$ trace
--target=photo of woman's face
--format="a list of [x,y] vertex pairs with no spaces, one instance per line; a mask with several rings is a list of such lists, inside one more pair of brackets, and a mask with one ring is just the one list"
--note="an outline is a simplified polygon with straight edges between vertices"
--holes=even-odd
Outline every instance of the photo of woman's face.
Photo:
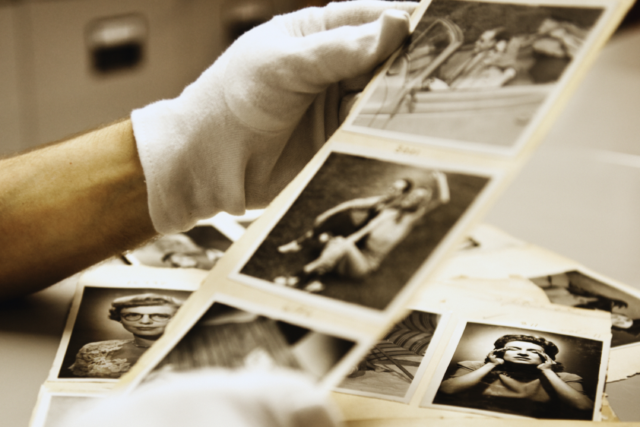
[[133,334],[144,338],[149,337],[157,337],[163,334],[166,326],[177,310],[177,307],[168,305],[161,305],[159,306],[144,306],[123,308],[120,313],[120,321],[125,329]]
[[503,359],[507,362],[523,365],[538,365],[544,362],[543,358],[538,353],[544,353],[544,348],[538,345],[529,342],[511,341],[506,344],[504,348],[504,354]]

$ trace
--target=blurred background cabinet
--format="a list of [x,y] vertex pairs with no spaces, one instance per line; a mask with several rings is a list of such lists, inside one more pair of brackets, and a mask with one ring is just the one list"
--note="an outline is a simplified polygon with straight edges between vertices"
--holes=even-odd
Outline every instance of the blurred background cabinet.
[[177,96],[186,85],[194,80],[240,34],[275,15],[310,5],[320,5],[327,2],[314,0],[90,0],[0,0],[0,155],[9,154],[68,136],[126,116],[134,109],[156,100]]
[[18,76],[16,55],[15,30],[15,11],[8,2],[4,2],[0,1],[0,156],[4,153],[17,151],[21,148],[21,144],[19,118],[19,95],[17,79]]

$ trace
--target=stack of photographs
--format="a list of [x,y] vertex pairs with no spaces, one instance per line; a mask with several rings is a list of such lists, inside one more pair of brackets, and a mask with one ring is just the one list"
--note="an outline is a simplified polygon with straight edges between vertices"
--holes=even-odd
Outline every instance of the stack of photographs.
[[[473,228],[540,141],[559,108],[631,4],[629,0],[578,0],[512,1],[423,0],[411,19],[412,36],[382,67],[358,99],[342,126],[242,236],[230,232],[226,237],[234,242],[222,257],[192,248],[190,264],[216,258],[203,283],[173,316],[169,328],[119,379],[114,389],[129,394],[143,381],[151,381],[163,371],[215,366],[231,368],[283,366],[311,374],[325,390],[334,389],[349,421],[391,418],[506,417],[583,420],[601,420],[602,397],[611,338],[611,320],[594,301],[592,310],[549,304],[544,287],[561,287],[568,280],[550,275],[576,271],[513,272],[522,279],[509,281],[482,270],[480,260],[474,265],[482,274],[465,276],[480,282],[438,286],[433,283],[456,278],[445,274],[461,267],[461,259],[485,256],[503,250],[521,250],[524,243],[504,236],[483,248],[486,235],[472,235]],[[70,349],[55,375],[69,371],[78,348]],[[179,264],[184,257],[162,254],[159,261]],[[220,339],[241,334],[246,340]],[[612,293],[598,296],[621,300]],[[527,298],[517,294],[525,286]],[[613,302],[617,311],[628,308]],[[169,243],[187,247],[187,241]]]
[[[413,419],[443,420],[493,417],[556,420],[616,420],[603,397],[604,382],[621,379],[639,372],[640,337],[633,338],[634,313],[640,306],[640,292],[597,274],[572,261],[512,237],[492,227],[480,225],[468,236],[437,279],[426,284],[410,303],[410,308],[381,339],[371,342],[365,337],[305,320],[291,321],[294,317],[221,294],[190,331],[158,362],[144,380],[149,381],[166,371],[184,371],[203,367],[258,368],[284,367],[299,370],[321,381],[354,351],[367,354],[358,360],[349,359],[348,371],[335,387],[334,397],[350,425],[381,425],[390,420],[403,424]],[[144,310],[173,311],[172,306],[195,290],[206,273],[186,277],[183,270],[171,286],[167,275],[153,277],[149,270],[108,268],[91,272],[83,277],[51,375],[43,387],[32,427],[58,427],[65,412],[105,395],[132,366],[136,355],[122,356],[130,338],[141,335],[133,321],[123,321],[123,314],[139,309],[120,310],[120,320],[114,321],[114,309],[120,302],[153,297],[160,302]],[[96,361],[89,348],[107,346],[115,350]],[[485,260],[481,277],[472,277],[480,260]],[[118,354],[118,360],[109,359],[109,354]]]
[[[601,395],[605,382],[618,381],[640,372],[640,337],[634,335],[635,311],[639,306],[640,291],[593,272],[576,262],[509,236],[495,228],[483,225],[475,229],[468,239],[476,243],[473,247],[465,246],[452,258],[436,280],[427,284],[412,303],[413,311],[378,342],[338,387],[334,396],[350,425],[366,426],[409,425],[416,419],[429,419],[430,425],[449,425],[444,421],[461,417],[537,418],[542,420],[617,421],[615,415]],[[483,425],[479,418],[474,424]],[[562,395],[563,389],[571,394]]]

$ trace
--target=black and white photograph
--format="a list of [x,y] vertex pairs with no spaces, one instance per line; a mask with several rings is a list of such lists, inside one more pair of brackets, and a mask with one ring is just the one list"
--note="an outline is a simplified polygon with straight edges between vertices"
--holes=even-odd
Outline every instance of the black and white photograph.
[[472,412],[501,417],[527,417],[543,419],[592,420],[597,416],[596,399],[602,394],[605,376],[600,373],[606,366],[603,362],[605,349],[602,341],[570,335],[499,325],[467,322],[459,340],[450,344],[456,346],[452,356],[444,356],[440,372],[446,368],[444,374],[436,375],[421,406]]
[[186,232],[173,234],[162,235],[145,245],[122,255],[123,262],[130,265],[144,265],[153,267],[176,268],[195,268],[205,270],[211,270],[233,242],[216,228],[211,226],[197,226]]
[[402,52],[383,75],[377,80],[377,85],[349,124],[349,130],[411,141],[453,145],[467,149],[511,152],[554,90],[558,81],[581,49],[603,12],[603,8],[448,0],[433,0]]
[[456,172],[381,160],[349,154],[333,152],[327,159],[302,192],[274,226],[241,268],[236,278],[249,284],[269,285],[302,293],[317,295],[374,309],[383,310],[431,255],[488,184],[491,178],[481,174]]
[[423,369],[419,369],[429,363],[431,355],[439,336],[437,332],[442,324],[442,314],[412,310],[408,316],[396,324],[387,335],[374,346],[358,365],[354,366],[349,374],[335,390],[340,392],[403,402],[407,403],[411,398],[411,392],[420,381]]
[[605,311],[611,313],[612,335],[611,347],[613,348],[640,343],[640,299],[637,291],[625,290],[619,286],[602,281],[580,271],[568,271],[561,273],[528,279],[543,290],[551,303],[566,306]]
[[244,368],[258,368],[262,369],[285,368],[300,370],[319,380],[332,370],[354,346],[356,342],[288,322],[216,302],[156,367],[156,371],[182,371],[205,367],[219,367],[235,369]]
[[83,291],[79,307],[71,331],[69,340],[57,378],[67,380],[73,379],[102,380],[116,380],[129,371],[146,350],[163,335],[165,328],[191,292],[178,290],[135,288],[107,288],[86,286]]

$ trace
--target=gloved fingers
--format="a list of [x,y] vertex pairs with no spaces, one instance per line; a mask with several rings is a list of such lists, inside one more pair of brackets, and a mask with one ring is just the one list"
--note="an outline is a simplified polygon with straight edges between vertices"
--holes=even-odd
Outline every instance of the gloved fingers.
[[[359,76],[369,72],[400,46],[409,33],[409,14],[398,10],[386,10],[377,21],[356,27],[345,26],[299,38],[286,37],[282,31],[266,26],[240,41],[226,71],[225,98],[230,109],[248,126],[261,131],[280,131],[297,122],[316,95],[334,83]],[[253,61],[247,62],[245,56],[254,52]],[[263,94],[259,98],[254,94]]]
[[418,4],[414,2],[405,1],[397,2],[364,0],[335,3],[331,3],[323,8],[308,8],[289,14],[277,17],[281,20],[281,24],[286,26],[292,36],[303,37],[312,34],[345,26],[357,26],[376,21],[386,10],[399,10],[412,14]]
[[323,91],[330,84],[357,77],[370,72],[396,50],[408,36],[409,26],[409,15],[405,12],[394,10],[388,10],[382,14],[377,21],[357,27],[344,26],[320,33],[313,34],[297,40],[297,43],[291,45],[291,50],[285,53],[293,63],[293,69],[300,73],[298,80],[300,86],[290,88],[295,91],[310,93]]

